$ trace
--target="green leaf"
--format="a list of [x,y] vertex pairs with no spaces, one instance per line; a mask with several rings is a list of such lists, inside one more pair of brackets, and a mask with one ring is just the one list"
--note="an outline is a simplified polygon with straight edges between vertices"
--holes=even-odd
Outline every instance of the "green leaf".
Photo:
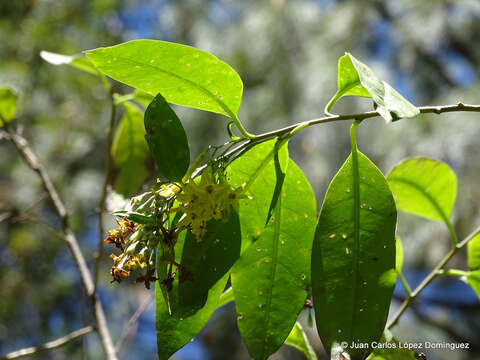
[[296,348],[300,351],[303,352],[308,360],[317,360],[317,357],[309,341],[307,336],[302,327],[297,321],[285,342],[285,344]]
[[203,306],[206,302],[209,289],[223,277],[231,268],[240,255],[241,243],[240,223],[239,222],[238,214],[232,209],[228,222],[225,222],[212,220],[207,223],[207,232],[200,242],[191,232],[187,232],[185,244],[183,248],[181,264],[189,273],[193,275],[193,279],[179,283],[179,296],[178,313],[181,316],[189,315]]
[[368,357],[367,360],[418,360],[419,358],[414,350],[410,350],[404,347],[400,348],[400,344],[392,335],[387,329],[381,339],[376,345],[376,347],[373,351]]
[[135,89],[134,94],[135,100],[142,104],[143,106],[148,107],[149,104],[153,101],[155,97],[152,95],[144,91],[137,89]]
[[[352,139],[352,152],[332,181],[328,188],[319,218],[312,253],[312,275],[313,299],[318,333],[328,353],[343,341],[350,343],[353,341],[370,343],[380,338],[386,323],[391,298],[396,281],[395,264],[395,242],[396,210],[394,200],[386,180],[380,171],[367,157],[357,150]],[[367,354],[361,349],[351,349],[351,358],[362,358]]]
[[177,318],[170,315],[168,307],[163,298],[161,289],[158,281],[155,289],[156,301],[156,309],[155,314],[158,355],[159,360],[168,360],[174,353],[185,345],[199,333],[205,325],[212,314],[218,308],[220,301],[220,297],[224,288],[228,278],[228,273],[210,289],[207,300],[204,306],[193,315],[185,318]]
[[1,86],[0,89],[0,127],[2,124],[2,120],[8,122],[13,119],[16,113],[17,109],[17,100],[18,96],[13,90],[6,86]]
[[325,110],[327,114],[331,107],[342,97],[347,95],[365,97],[371,97],[377,107],[377,111],[388,123],[401,118],[408,118],[418,115],[420,111],[397,92],[387,83],[379,79],[375,73],[367,66],[348,53],[338,60],[337,87],[337,92],[327,105]]
[[275,156],[275,162],[285,176],[277,201],[272,202],[274,207],[268,224],[254,244],[247,248],[232,269],[232,285],[238,314],[238,326],[250,355],[255,359],[265,359],[282,345],[289,334],[305,302],[310,281],[310,268],[309,261],[315,226],[316,208],[315,197],[309,183],[301,171],[292,160],[283,166],[280,162],[279,156]]
[[86,51],[87,57],[92,60],[98,69],[114,79],[154,95],[161,93],[168,102],[176,104],[219,113],[235,118],[240,106],[243,88],[242,81],[238,75],[231,67],[214,56],[208,53],[189,46],[162,41],[150,40],[135,40],[114,46]]
[[146,133],[145,137],[161,174],[171,181],[180,181],[188,168],[190,160],[190,154],[187,137],[184,129],[179,119],[161,94],[158,94],[146,109],[144,121]]
[[149,166],[151,160],[150,153],[148,146],[145,140],[145,131],[143,123],[143,113],[135,106],[129,103],[123,103],[125,112],[117,128],[113,142],[111,152],[115,170],[114,173],[114,188],[116,192],[126,197],[133,196],[139,189],[150,175]]
[[474,270],[476,271],[472,271],[467,274],[466,279],[467,283],[470,285],[477,295],[480,300],[480,270]]
[[448,165],[437,160],[426,158],[412,158],[403,161],[392,169],[387,178],[391,189],[394,195],[396,203],[398,209],[432,220],[443,221],[449,224],[449,219],[452,212],[456,196],[457,188],[457,180],[455,174]]
[[401,273],[403,265],[403,247],[401,239],[398,237],[396,237],[396,243],[395,241],[396,247],[396,258],[395,262],[396,266],[396,270],[400,273]]
[[253,147],[239,157],[227,167],[227,172],[231,186],[236,188],[245,184],[246,191],[251,197],[251,199],[245,199],[240,201],[240,209],[239,213],[242,237],[242,251],[249,247],[252,243],[258,239],[264,230],[274,193],[276,181],[276,175],[274,161],[274,155],[278,152],[279,160],[282,164],[288,162],[288,150],[286,145],[278,147],[277,140],[270,140],[257,145]]
[[41,51],[40,55],[42,59],[51,64],[56,65],[69,65],[73,67],[88,73],[98,76],[99,72],[92,63],[89,59],[82,55],[77,55],[69,56],[50,52],[46,51]]
[[468,265],[471,271],[472,270],[480,270],[480,232],[469,241],[467,246],[468,252]]
[[232,287],[229,287],[228,289],[223,292],[220,298],[219,307],[223,306],[235,300],[234,299],[233,291]]

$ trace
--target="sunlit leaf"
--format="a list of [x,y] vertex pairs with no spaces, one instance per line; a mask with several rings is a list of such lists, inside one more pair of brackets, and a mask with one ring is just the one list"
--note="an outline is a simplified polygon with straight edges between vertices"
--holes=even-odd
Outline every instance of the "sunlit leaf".
[[89,59],[82,55],[77,55],[69,56],[50,52],[46,51],[41,51],[40,56],[46,61],[51,64],[56,65],[69,65],[78,69],[97,76],[99,75],[99,71],[95,67]]
[[240,201],[240,209],[239,213],[242,237],[242,251],[259,238],[265,228],[271,203],[274,195],[276,181],[276,177],[274,161],[274,155],[278,152],[279,160],[282,164],[288,162],[288,152],[286,144],[277,149],[276,144],[276,140],[270,140],[255,146],[234,161],[227,169],[230,184],[234,188],[245,185],[246,193],[250,195],[252,199],[245,199]]
[[0,125],[2,125],[2,120],[8,122],[13,119],[16,113],[17,109],[17,100],[18,96],[12,89],[6,86],[0,86]]
[[396,237],[396,260],[395,262],[397,271],[400,272],[402,271],[403,263],[403,247],[401,239],[398,237]]
[[291,160],[286,164],[281,164],[278,156],[274,156],[277,169],[277,182],[285,175],[278,193],[278,199],[271,204],[274,204],[268,224],[259,237],[251,246],[247,248],[232,269],[232,285],[238,314],[238,326],[250,355],[255,359],[265,359],[282,345],[293,327],[299,313],[304,305],[310,280],[310,268],[309,261],[315,226],[316,208],[314,194],[308,182],[299,168]]
[[146,133],[145,137],[161,174],[171,181],[180,181],[188,169],[190,161],[190,154],[187,137],[184,129],[178,117],[165,100],[159,93],[146,109],[145,113],[144,122]]
[[455,201],[457,189],[457,180],[455,174],[448,165],[437,160],[426,158],[412,158],[403,161],[392,169],[387,178],[391,189],[394,195],[396,203],[398,209],[429,219],[447,222],[452,212]]
[[466,279],[467,283],[470,285],[477,295],[480,300],[480,270],[474,270],[476,271],[472,271],[467,274]]
[[114,188],[116,192],[126,197],[134,195],[144,183],[150,174],[149,167],[151,160],[150,152],[147,144],[145,140],[145,131],[143,121],[143,114],[138,107],[127,102],[123,104],[125,112],[117,128],[113,142],[111,152],[114,165]]
[[241,102],[243,85],[239,76],[229,65],[207,52],[189,46],[162,41],[150,40],[135,40],[114,46],[86,51],[87,57],[92,60],[100,71],[116,80],[144,91],[152,95],[161,93],[168,102],[223,114],[235,118]]
[[480,270],[480,233],[478,233],[475,237],[468,242],[468,265],[471,270]]
[[348,53],[338,60],[337,87],[337,91],[326,107],[327,113],[337,100],[346,95],[365,97],[371,97],[375,104],[379,113],[388,122],[386,123],[402,118],[407,118],[415,116],[420,113],[418,109],[403,97],[387,83],[379,79],[377,75],[367,66]]
[[317,360],[317,357],[309,341],[307,336],[302,327],[297,321],[288,337],[285,342],[285,344],[296,348],[300,351],[304,353],[304,354],[308,360]]
[[[396,210],[394,200],[385,178],[378,168],[363,154],[353,147],[351,154],[329,185],[320,214],[312,252],[312,286],[317,328],[321,339],[328,352],[336,344],[356,342],[370,342],[379,340],[385,326],[396,277],[395,268],[395,242]],[[350,349],[350,355],[361,358],[367,354],[364,349]]]

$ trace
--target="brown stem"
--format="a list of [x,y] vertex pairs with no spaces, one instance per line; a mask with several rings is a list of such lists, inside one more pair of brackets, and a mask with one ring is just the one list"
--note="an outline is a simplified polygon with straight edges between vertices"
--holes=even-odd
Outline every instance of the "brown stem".
[[18,134],[11,131],[8,125],[5,122],[3,127],[8,137],[28,166],[37,173],[46,192],[62,222],[62,227],[63,237],[67,244],[72,254],[79,272],[83,286],[92,303],[94,315],[97,323],[97,329],[107,360],[117,360],[117,358],[110,333],[107,324],[104,311],[96,293],[92,276],[88,268],[78,242],[68,223],[68,212],[45,169],[31,149],[26,139]]
[[109,126],[107,130],[107,164],[104,177],[104,181],[101,195],[98,206],[98,214],[99,230],[97,250],[94,265],[94,286],[97,286],[99,274],[100,264],[103,253],[103,242],[105,235],[105,229],[103,217],[106,207],[106,200],[108,192],[108,184],[109,184],[113,168],[113,161],[111,151],[113,140],[113,131],[116,114],[116,107],[112,91],[110,91],[111,99],[111,108]]
[[95,330],[93,326],[88,326],[72,332],[64,336],[53,341],[48,342],[40,346],[36,347],[30,347],[18,350],[8,353],[4,356],[0,358],[0,360],[5,360],[16,359],[37,354],[44,351],[53,349],[58,348],[67,344]]

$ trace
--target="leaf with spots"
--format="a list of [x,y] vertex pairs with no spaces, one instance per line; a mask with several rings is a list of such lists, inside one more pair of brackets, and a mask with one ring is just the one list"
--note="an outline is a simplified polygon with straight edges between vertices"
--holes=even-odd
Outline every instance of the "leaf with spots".
[[152,40],[134,40],[119,45],[86,51],[86,55],[100,71],[114,79],[153,95],[160,93],[171,103],[219,113],[235,119],[241,103],[243,84],[238,74],[227,64],[209,53],[189,46],[162,41]]
[[[309,261],[315,226],[316,208],[315,197],[309,183],[297,165],[291,160],[283,162],[277,154],[273,159],[277,174],[275,178],[283,178],[278,197],[274,204],[268,224],[262,229],[260,237],[249,247],[244,252],[232,269],[232,284],[236,306],[239,314],[238,323],[239,329],[250,354],[255,359],[265,359],[282,345],[292,329],[307,297],[307,290],[310,283],[310,266]],[[267,211],[263,213],[263,222],[267,217],[270,204],[266,204]],[[276,183],[270,183],[272,194]]]
[[126,197],[133,196],[139,189],[150,175],[151,159],[149,148],[145,140],[145,131],[143,121],[143,114],[138,107],[130,103],[127,102],[123,103],[125,112],[117,128],[113,142],[111,151],[114,168],[114,178],[113,182],[115,191],[120,194]]
[[161,94],[158,94],[145,110],[144,122],[146,133],[145,137],[161,174],[171,181],[180,181],[188,169],[190,161],[190,153],[186,133],[178,117],[165,100]]
[[390,172],[387,177],[390,187],[394,195],[398,209],[432,220],[448,222],[454,206],[457,190],[457,182],[456,175],[448,165],[437,160],[428,158],[422,158],[418,157],[405,160],[394,167]]
[[325,111],[328,115],[331,108],[341,97],[349,95],[372,98],[378,112],[388,123],[403,118],[407,118],[415,116],[420,113],[418,109],[403,97],[387,83],[379,79],[375,73],[366,65],[361,62],[350,54],[348,52],[338,60],[337,86],[338,90],[326,106]]
[[[394,200],[386,180],[381,172],[367,157],[357,150],[355,138],[355,129],[352,125],[351,139],[352,143],[352,152],[329,185],[320,214],[312,250],[312,277],[313,299],[318,333],[328,352],[342,342],[370,342],[379,340],[385,326],[396,277],[395,268],[395,242],[396,210]],[[352,359],[363,359],[367,352],[361,349],[351,349]]]

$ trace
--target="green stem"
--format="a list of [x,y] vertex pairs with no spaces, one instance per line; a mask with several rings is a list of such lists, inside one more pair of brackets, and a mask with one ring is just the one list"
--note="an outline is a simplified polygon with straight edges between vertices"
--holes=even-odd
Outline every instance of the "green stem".
[[396,271],[397,275],[399,278],[401,282],[404,287],[407,294],[407,297],[410,297],[412,292],[412,291],[408,283],[403,275],[401,271],[397,270]]
[[463,277],[468,275],[469,273],[470,272],[466,271],[455,269],[449,269],[445,270],[440,270],[438,273],[438,275],[445,275],[450,276]]
[[443,272],[445,266],[451,258],[471,240],[480,233],[480,227],[475,230],[463,240],[455,245],[445,256],[438,264],[417,287],[411,294],[411,295],[404,300],[400,307],[398,311],[391,321],[387,324],[386,328],[389,329],[395,325],[398,321],[401,316],[408,307],[416,298],[423,289],[432,281],[439,275]]
[[343,94],[337,91],[336,93],[330,100],[327,104],[324,109],[324,114],[328,116],[333,116],[335,115],[329,112],[329,111],[331,108],[338,100],[342,95]]
[[251,134],[244,128],[239,119],[235,114],[231,113],[231,116],[232,120],[240,132],[243,136],[249,139],[255,139],[256,137],[255,135]]

